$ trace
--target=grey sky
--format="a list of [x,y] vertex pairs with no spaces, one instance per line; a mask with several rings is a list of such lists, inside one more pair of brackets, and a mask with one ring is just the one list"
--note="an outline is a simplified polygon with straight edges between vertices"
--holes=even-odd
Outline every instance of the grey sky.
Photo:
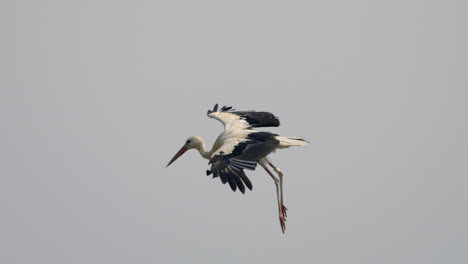
[[[465,1],[232,1],[14,1],[0,2],[0,127],[0,263],[404,263],[468,263],[468,140],[467,107],[468,85],[468,5]],[[206,176],[207,162],[194,151],[189,152],[168,168],[166,163],[190,135],[202,136],[209,146],[222,130],[222,124],[205,116],[215,103],[230,105],[240,110],[269,110],[280,118],[282,126],[269,130],[287,136],[301,136],[312,142],[309,146],[279,151],[271,157],[285,173],[285,203],[289,210],[286,235],[281,233],[277,217],[274,183],[262,170],[248,173],[255,189],[243,195]]]

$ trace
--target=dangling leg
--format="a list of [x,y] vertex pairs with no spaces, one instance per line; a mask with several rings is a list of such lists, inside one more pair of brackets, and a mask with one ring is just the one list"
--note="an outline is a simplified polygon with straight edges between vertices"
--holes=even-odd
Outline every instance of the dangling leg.
[[281,170],[277,167],[270,162],[272,161],[267,160],[269,165],[273,168],[276,173],[278,174],[279,178],[280,194],[281,194],[280,198],[281,202],[281,209],[286,219],[287,215],[287,209],[284,205],[283,194],[283,174]]
[[278,203],[279,217],[280,223],[282,230],[283,234],[285,232],[286,224],[285,226],[286,216],[282,207],[282,201],[280,200],[282,195],[281,193],[280,186],[280,182],[273,174],[263,162],[259,162],[259,163],[267,172],[272,178],[274,181],[276,186],[277,198]]

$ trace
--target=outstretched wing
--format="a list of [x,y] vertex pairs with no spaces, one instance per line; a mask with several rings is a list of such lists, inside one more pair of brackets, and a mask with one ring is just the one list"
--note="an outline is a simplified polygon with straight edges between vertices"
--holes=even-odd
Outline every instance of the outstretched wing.
[[256,127],[278,127],[280,123],[278,118],[272,114],[268,112],[244,111],[236,111],[231,107],[223,106],[218,112],[218,104],[216,104],[212,110],[208,110],[207,117],[213,118],[222,122],[225,128],[225,130],[230,129],[248,129]]
[[223,184],[228,183],[233,191],[236,191],[237,187],[244,194],[246,185],[252,191],[252,184],[244,172],[244,169],[254,170],[259,160],[265,157],[278,147],[279,142],[275,137],[278,135],[268,132],[253,132],[248,134],[245,140],[238,142],[233,147],[231,143],[224,144],[212,157],[209,162],[211,165],[211,170],[207,171],[207,175],[213,174],[213,178],[219,177]]

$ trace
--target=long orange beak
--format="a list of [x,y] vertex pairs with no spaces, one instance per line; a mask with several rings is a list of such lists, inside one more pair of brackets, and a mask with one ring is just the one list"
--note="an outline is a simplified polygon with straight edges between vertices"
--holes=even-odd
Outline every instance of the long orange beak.
[[185,146],[183,146],[174,156],[169,162],[166,167],[167,167],[171,164],[186,152],[189,149]]

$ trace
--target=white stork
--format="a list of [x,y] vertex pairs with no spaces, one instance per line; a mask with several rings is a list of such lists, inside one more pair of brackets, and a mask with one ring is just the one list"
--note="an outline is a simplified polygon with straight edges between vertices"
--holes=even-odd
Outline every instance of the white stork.
[[[235,111],[230,107],[223,106],[218,112],[218,105],[216,104],[213,110],[208,110],[207,116],[223,122],[224,130],[217,138],[211,150],[207,151],[203,139],[197,136],[193,136],[187,139],[184,145],[169,162],[166,167],[171,164],[189,149],[197,149],[203,158],[208,159],[212,169],[206,171],[207,176],[213,174],[213,178],[219,177],[223,184],[228,183],[234,192],[237,188],[244,194],[246,185],[252,191],[252,184],[245,174],[243,169],[254,170],[259,163],[274,180],[276,187],[279,215],[279,219],[282,230],[284,234],[287,208],[283,204],[283,175],[282,171],[268,160],[267,156],[277,149],[287,148],[291,146],[297,146],[308,145],[307,141],[301,138],[293,137],[282,137],[273,133],[256,131],[251,128],[260,127],[276,127],[280,126],[279,119],[269,112],[243,111]],[[274,176],[268,167],[272,167],[279,177]]]

